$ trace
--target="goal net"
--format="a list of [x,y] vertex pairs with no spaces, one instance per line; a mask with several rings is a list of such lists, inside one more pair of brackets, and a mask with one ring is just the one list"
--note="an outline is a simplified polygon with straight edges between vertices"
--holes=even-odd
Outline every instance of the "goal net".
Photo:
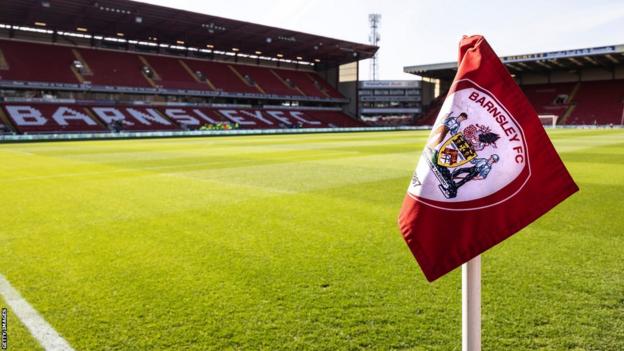
[[538,115],[539,118],[542,124],[542,125],[547,126],[555,127],[559,116],[555,115]]

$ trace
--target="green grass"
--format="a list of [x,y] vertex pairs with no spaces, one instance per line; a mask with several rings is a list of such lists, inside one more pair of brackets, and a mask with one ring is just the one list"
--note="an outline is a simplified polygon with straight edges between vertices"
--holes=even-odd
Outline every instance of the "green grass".
[[[332,134],[17,144],[0,145],[0,200],[0,273],[78,350],[461,350],[461,283],[458,269],[432,284],[427,283],[397,229],[396,217],[427,132]],[[581,190],[542,219],[483,255],[483,350],[624,350],[624,131],[557,130],[549,133]],[[11,350],[31,350],[34,342],[12,316]]]
[[7,307],[5,300],[0,296],[0,306],[7,309],[7,338],[8,342],[7,346],[7,350],[25,350],[38,351],[43,349],[29,333],[29,332],[14,314],[11,308]]

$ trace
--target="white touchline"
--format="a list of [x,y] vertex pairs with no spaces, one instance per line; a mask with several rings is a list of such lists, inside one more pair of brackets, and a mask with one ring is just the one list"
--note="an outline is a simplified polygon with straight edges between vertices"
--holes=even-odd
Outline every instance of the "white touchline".
[[32,335],[41,345],[47,351],[75,351],[64,338],[58,334],[50,324],[44,320],[40,314],[27,302],[2,274],[0,274],[0,293],[19,320],[25,325]]

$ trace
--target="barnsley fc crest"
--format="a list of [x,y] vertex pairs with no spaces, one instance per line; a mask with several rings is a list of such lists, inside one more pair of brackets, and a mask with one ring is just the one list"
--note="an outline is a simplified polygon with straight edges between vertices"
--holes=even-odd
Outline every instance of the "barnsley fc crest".
[[523,186],[530,175],[527,150],[523,133],[519,125],[498,100],[488,92],[469,80],[460,80],[453,85],[442,107],[428,140],[413,177],[419,182],[412,182],[408,190],[409,195],[416,199],[436,207],[450,209],[464,209],[488,207],[512,196]]
[[439,166],[450,167],[457,167],[466,164],[477,156],[477,154],[470,143],[466,139],[460,131],[447,140],[440,148],[438,155],[437,163]]

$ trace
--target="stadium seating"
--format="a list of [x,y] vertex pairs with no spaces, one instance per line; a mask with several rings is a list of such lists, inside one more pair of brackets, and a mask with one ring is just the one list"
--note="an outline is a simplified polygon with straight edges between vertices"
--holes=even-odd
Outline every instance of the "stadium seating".
[[120,86],[135,87],[153,87],[142,73],[143,64],[139,59],[138,55],[112,51],[105,50],[85,49],[79,49],[80,53],[92,70],[93,74],[88,80],[94,85]]
[[313,73],[309,73],[307,72],[305,73],[315,86],[319,86],[320,88],[326,96],[334,98],[339,98],[343,95],[339,92],[332,86],[326,81],[317,74]]
[[205,78],[213,84],[217,90],[228,92],[250,93],[255,94],[261,94],[262,92],[255,87],[246,83],[240,75],[231,68],[232,66],[228,64],[217,62],[194,60],[185,60],[186,63],[193,72],[199,72],[205,76]]
[[174,89],[199,90],[214,90],[208,83],[199,80],[183,61],[175,58],[151,55],[149,56],[142,56],[150,65],[154,70],[158,77],[158,79],[154,80],[155,84],[165,88]]
[[288,86],[277,76],[273,73],[271,69],[243,65],[239,65],[235,67],[241,75],[250,77],[257,84],[261,91],[270,94],[288,96],[301,95],[297,90]]
[[[559,117],[558,124],[598,124],[603,125],[611,123],[616,124],[621,123],[624,113],[624,80],[611,80],[607,81],[593,81],[526,85],[520,86],[539,115],[555,115]],[[434,124],[445,97],[444,93],[432,102],[423,116],[416,122],[420,125],[430,125]]]
[[[263,95],[304,96],[323,98],[344,98],[337,90],[315,73],[310,72],[212,61],[188,58],[183,58],[100,49],[74,48],[68,46],[33,43],[8,40],[0,40],[0,49],[6,58],[8,69],[0,69],[0,80],[31,81],[57,83],[89,83],[93,85],[140,88],[165,88],[172,89],[222,91],[229,93],[242,93]],[[83,75],[71,67],[77,61],[87,68]],[[146,67],[151,74],[146,74]]]
[[79,105],[64,105],[40,103],[36,104],[28,103],[7,103],[2,105],[3,112],[11,123],[15,130],[21,133],[72,132],[92,132],[105,131],[106,127],[101,121],[94,117],[90,111]]
[[526,85],[522,86],[523,91],[539,115],[556,115],[560,117],[566,111],[573,94],[574,88],[577,83],[552,83],[550,84]]
[[242,129],[345,127],[357,127],[365,125],[349,117],[340,111],[332,110],[319,110],[272,108],[258,109],[230,107],[117,105],[48,103],[8,103],[1,103],[2,112],[15,130],[20,133],[93,132],[101,132],[117,129],[129,131],[144,131],[197,129],[204,125],[225,122],[239,125]]
[[272,69],[280,78],[286,82],[290,82],[300,93],[300,95],[323,98],[324,97],[328,97],[328,94],[323,92],[319,87],[314,84],[314,82],[306,72],[294,71],[290,70],[278,69]]
[[6,124],[0,121],[0,134],[3,134],[12,133],[12,131],[10,127]]
[[364,122],[347,117],[344,113],[336,111],[311,111],[307,114],[309,114],[315,119],[321,122],[321,127],[362,127],[367,125]]
[[435,122],[443,104],[447,94],[441,94],[430,103],[428,107],[423,116],[416,121],[416,125],[433,125]]
[[580,88],[573,101],[575,107],[567,121],[568,124],[607,124],[611,123],[616,124],[620,124],[624,113],[624,80],[614,80],[610,81],[602,81],[582,82]]
[[75,84],[80,82],[71,69],[71,65],[76,58],[68,48],[63,46],[45,45],[14,41],[0,40],[0,47],[8,65],[8,70],[0,69],[0,80],[9,80],[57,83],[70,83]]

